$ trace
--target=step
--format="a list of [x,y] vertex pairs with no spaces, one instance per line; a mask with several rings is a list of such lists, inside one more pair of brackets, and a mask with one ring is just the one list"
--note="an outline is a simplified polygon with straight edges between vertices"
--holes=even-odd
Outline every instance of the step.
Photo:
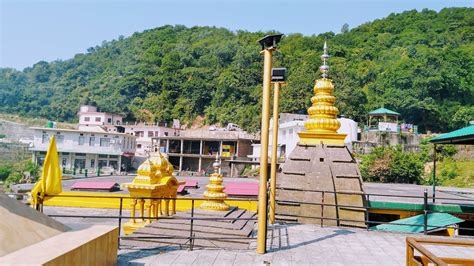
[[[130,246],[144,248],[150,248],[168,246],[172,245],[176,245],[181,247],[188,248],[189,246],[189,239],[169,239],[163,238],[161,239],[144,239],[140,240],[134,239],[125,239],[121,240],[121,245],[126,246]],[[194,239],[194,247],[209,248],[247,249],[249,248],[250,242],[243,243],[231,242],[227,242],[218,240],[214,240]],[[136,235],[139,236],[148,236],[146,235]]]
[[[241,232],[243,230],[237,230],[230,228],[218,228],[210,226],[205,226],[193,225],[193,231],[207,233],[224,235],[233,236],[245,236],[245,233]],[[177,224],[162,224],[159,223],[155,224],[151,224],[143,228],[164,229],[162,230],[177,231],[184,231],[189,232],[190,228],[190,226],[189,225]],[[142,229],[137,230],[138,231]]]
[[[189,231],[181,231],[171,230],[152,228],[146,228],[146,227],[141,230],[135,232],[137,233],[130,236],[136,236],[140,235],[147,236],[166,236],[185,237],[189,237]],[[248,243],[249,241],[248,237],[246,236],[225,235],[217,233],[213,233],[199,232],[193,231],[193,235],[196,237],[211,238],[230,238],[228,239],[216,239],[216,241],[228,242],[243,243]],[[148,239],[144,239],[145,242]]]

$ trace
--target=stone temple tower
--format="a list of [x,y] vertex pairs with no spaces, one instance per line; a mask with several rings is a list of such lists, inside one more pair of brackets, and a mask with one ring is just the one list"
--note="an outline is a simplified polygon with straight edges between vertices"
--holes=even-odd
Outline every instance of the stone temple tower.
[[328,78],[328,48],[325,41],[323,54],[321,57],[323,64],[320,68],[323,77],[315,81],[314,95],[311,99],[312,105],[308,110],[309,118],[305,123],[305,130],[299,133],[300,140],[298,144],[282,167],[282,171],[277,176],[276,207],[276,218],[290,222],[312,223],[328,225],[340,225],[366,227],[365,220],[366,209],[365,207],[361,176],[356,162],[344,143],[346,135],[337,133],[341,123],[336,118],[339,111],[334,105],[336,99],[333,95],[334,87],[332,80]]

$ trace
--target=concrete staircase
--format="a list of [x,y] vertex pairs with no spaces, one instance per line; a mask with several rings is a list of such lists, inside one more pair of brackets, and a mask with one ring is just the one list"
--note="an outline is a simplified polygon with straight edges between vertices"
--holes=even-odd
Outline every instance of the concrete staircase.
[[[194,220],[193,225],[193,236],[197,238],[213,238],[211,239],[194,239],[193,248],[209,248],[232,249],[249,249],[249,245],[256,220],[231,220],[241,218],[256,218],[256,213],[235,207],[233,207],[228,211],[207,211],[199,209],[194,209],[194,218],[225,218],[229,220]],[[126,237],[148,237],[140,239],[125,239],[121,241],[121,248],[155,248],[169,246],[176,246],[188,248],[190,243],[189,241],[191,220],[185,219],[161,219],[137,230],[132,234]],[[191,218],[191,211],[183,213],[178,213],[173,217],[180,218]],[[149,237],[161,237],[154,239]]]

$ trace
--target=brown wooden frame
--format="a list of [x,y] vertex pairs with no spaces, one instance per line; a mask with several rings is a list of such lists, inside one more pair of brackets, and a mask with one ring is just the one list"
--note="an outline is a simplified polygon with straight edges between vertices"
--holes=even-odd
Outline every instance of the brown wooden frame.
[[[417,265],[428,265],[429,263],[433,263],[436,265],[446,265],[450,264],[467,265],[474,265],[474,259],[455,258],[447,257],[439,257],[435,255],[423,246],[423,244],[437,245],[444,246],[455,246],[474,247],[474,241],[470,240],[462,239],[454,239],[432,238],[422,238],[406,237],[406,246],[407,250],[406,257],[406,266]],[[415,256],[415,250],[422,254],[420,256]]]

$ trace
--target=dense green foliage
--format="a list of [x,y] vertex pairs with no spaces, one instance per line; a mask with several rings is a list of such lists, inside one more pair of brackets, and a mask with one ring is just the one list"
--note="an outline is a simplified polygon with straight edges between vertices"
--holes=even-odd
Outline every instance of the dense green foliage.
[[[9,189],[11,184],[26,183],[33,183],[37,181],[39,177],[40,171],[40,167],[34,163],[29,159],[15,163],[11,163],[5,164],[0,166],[0,181],[4,181],[4,185],[5,189]],[[26,172],[30,175],[25,175]]]
[[[207,123],[236,123],[249,130],[256,130],[259,125],[262,61],[256,40],[267,33],[261,32],[230,31],[222,28],[203,27],[164,26],[89,48],[86,54],[78,54],[67,61],[40,62],[21,71],[0,68],[0,112],[13,113],[62,121],[75,121],[79,104],[96,103],[102,111],[116,112],[126,115],[129,120],[159,121],[164,122],[177,118],[188,124],[198,116],[204,116]],[[474,88],[473,84],[474,62],[474,8],[448,8],[437,12],[428,10],[403,12],[364,24],[351,30],[345,24],[339,34],[328,32],[317,36],[287,35],[282,41],[279,51],[275,53],[275,65],[289,68],[288,84],[282,89],[281,111],[305,113],[310,104],[313,82],[319,75],[318,70],[323,41],[327,37],[330,48],[330,76],[335,82],[338,108],[344,116],[363,122],[368,111],[384,105],[401,113],[405,121],[420,125],[419,130],[447,131],[465,125],[469,119],[474,119]]]
[[412,152],[403,152],[401,146],[384,146],[374,148],[371,153],[362,157],[362,161],[360,165],[361,174],[364,180],[370,182],[397,183],[411,183],[418,184],[422,182],[423,174],[423,163],[421,154]]

